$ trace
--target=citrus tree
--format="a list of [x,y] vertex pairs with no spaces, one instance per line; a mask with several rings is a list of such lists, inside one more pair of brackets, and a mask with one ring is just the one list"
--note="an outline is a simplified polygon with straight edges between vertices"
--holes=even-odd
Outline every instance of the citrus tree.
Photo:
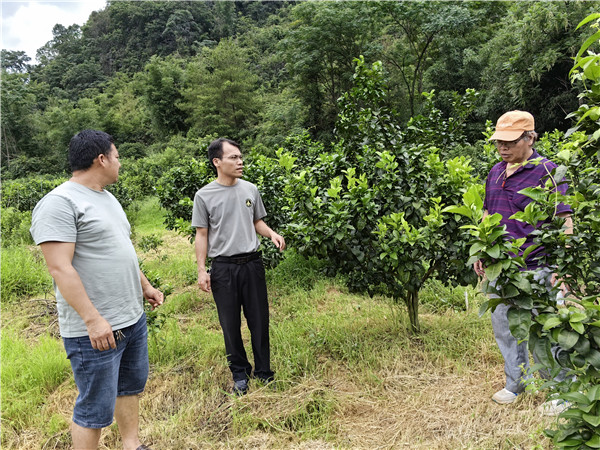
[[[357,61],[353,88],[340,98],[340,112],[336,128],[337,140],[330,151],[325,151],[324,146],[305,137],[286,146],[280,157],[286,156],[288,177],[285,194],[289,202],[289,221],[286,234],[291,244],[303,255],[316,256],[326,261],[329,272],[344,275],[351,290],[389,295],[407,305],[412,331],[419,332],[418,309],[418,292],[427,279],[434,276],[448,284],[474,282],[473,272],[465,269],[466,242],[457,231],[461,221],[459,217],[442,217],[441,208],[459,200],[464,188],[473,182],[469,161],[463,157],[442,161],[438,147],[412,141],[400,129],[395,111],[386,106],[386,91],[381,63],[377,62],[369,66],[360,57]],[[411,122],[415,125],[428,122],[422,118]]]

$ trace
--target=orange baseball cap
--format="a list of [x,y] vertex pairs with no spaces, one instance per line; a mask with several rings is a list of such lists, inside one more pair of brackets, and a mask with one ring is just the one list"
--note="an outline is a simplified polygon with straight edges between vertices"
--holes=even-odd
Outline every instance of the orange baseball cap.
[[516,110],[503,114],[498,120],[496,124],[496,129],[493,135],[488,139],[492,140],[513,141],[517,139],[522,135],[524,131],[534,131],[535,127],[534,117],[529,112]]

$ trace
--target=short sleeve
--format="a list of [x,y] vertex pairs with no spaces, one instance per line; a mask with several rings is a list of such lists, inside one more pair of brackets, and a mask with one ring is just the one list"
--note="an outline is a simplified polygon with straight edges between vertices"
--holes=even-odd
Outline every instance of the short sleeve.
[[32,224],[30,230],[34,242],[38,245],[42,243],[51,241],[64,242],[76,242],[77,238],[77,215],[75,207],[69,199],[58,195],[48,194],[37,204],[32,213]]
[[209,219],[207,207],[201,197],[199,192],[197,192],[194,198],[194,201],[192,215],[191,226],[197,228],[209,228]]
[[267,213],[262,200],[260,193],[256,187],[256,200],[254,203],[254,222],[255,222],[262,219],[266,217]]

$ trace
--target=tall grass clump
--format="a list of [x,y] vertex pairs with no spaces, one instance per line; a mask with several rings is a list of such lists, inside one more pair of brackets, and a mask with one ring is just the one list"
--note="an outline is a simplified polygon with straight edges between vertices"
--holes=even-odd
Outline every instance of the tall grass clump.
[[281,262],[274,268],[266,272],[267,281],[267,285],[282,294],[288,294],[298,290],[305,291],[310,291],[319,280],[323,280],[325,276],[323,271],[325,266],[323,261],[313,258],[306,258],[298,254],[294,250],[290,249],[285,251],[285,256]]
[[18,298],[28,297],[45,293],[52,290],[52,280],[47,270],[44,262],[42,256],[37,256],[27,248],[22,246],[16,247],[2,248],[1,269],[1,287],[0,300],[3,302],[12,301]]
[[440,314],[451,310],[456,312],[465,311],[473,307],[478,307],[484,296],[477,290],[470,286],[460,286],[454,287],[445,285],[437,279],[432,278],[427,281],[422,289],[420,296],[420,300],[423,307],[426,312]]
[[1,360],[1,382],[2,418],[3,426],[9,425],[16,432],[33,426],[38,427],[44,422],[41,407],[46,401],[49,394],[68,378],[70,371],[70,366],[60,341],[46,335],[33,344],[27,342],[12,331],[2,330]]

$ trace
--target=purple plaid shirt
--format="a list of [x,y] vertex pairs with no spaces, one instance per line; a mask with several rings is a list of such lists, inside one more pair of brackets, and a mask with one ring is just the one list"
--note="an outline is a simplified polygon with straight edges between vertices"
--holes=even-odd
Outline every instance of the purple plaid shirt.
[[[532,201],[529,197],[518,193],[522,189],[544,184],[542,180],[547,173],[558,166],[547,159],[542,157],[534,150],[532,155],[528,160],[540,158],[543,164],[527,164],[517,169],[510,177],[506,178],[507,163],[503,161],[496,164],[491,170],[486,181],[486,193],[484,203],[484,208],[490,214],[498,213],[503,216],[501,224],[505,225],[509,236],[515,239],[528,237],[522,248],[521,253],[528,247],[533,244],[533,238],[529,235],[535,228],[523,222],[508,218],[515,213],[524,210],[528,203]],[[543,254],[543,247],[538,247],[529,254],[526,261],[528,269],[538,268],[540,264],[537,260]],[[572,212],[571,207],[562,203],[557,206],[557,213]],[[567,191],[567,184],[560,184],[557,189],[563,194]]]

